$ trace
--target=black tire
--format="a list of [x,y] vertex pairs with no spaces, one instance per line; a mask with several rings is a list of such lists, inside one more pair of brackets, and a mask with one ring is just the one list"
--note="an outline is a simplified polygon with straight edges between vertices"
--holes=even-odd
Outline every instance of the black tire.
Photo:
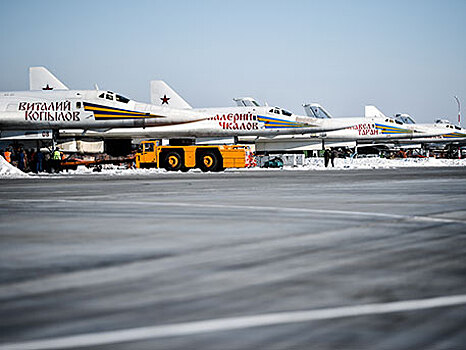
[[164,166],[167,171],[176,171],[181,170],[183,166],[183,162],[181,154],[175,151],[170,151],[172,152],[168,152],[164,158]]
[[217,154],[214,152],[209,151],[201,154],[199,158],[199,168],[203,171],[205,172],[210,171],[215,171],[217,168],[219,164],[219,160]]

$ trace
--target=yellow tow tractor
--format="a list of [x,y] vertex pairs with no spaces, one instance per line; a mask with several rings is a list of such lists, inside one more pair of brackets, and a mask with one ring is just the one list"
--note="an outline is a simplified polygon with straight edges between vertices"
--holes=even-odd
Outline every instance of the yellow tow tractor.
[[169,171],[187,171],[193,168],[199,168],[203,171],[222,171],[228,168],[242,168],[246,167],[246,154],[249,149],[247,146],[225,145],[212,145],[200,146],[196,145],[182,146],[159,146],[158,141],[143,141],[141,144],[141,151],[137,153],[135,159],[137,168],[164,168]]

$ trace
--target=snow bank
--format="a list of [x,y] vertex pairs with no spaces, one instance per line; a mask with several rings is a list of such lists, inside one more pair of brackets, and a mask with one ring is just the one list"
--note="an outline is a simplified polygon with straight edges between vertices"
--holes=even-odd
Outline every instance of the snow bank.
[[[369,169],[390,168],[413,167],[445,167],[466,166],[466,159],[447,159],[425,158],[388,159],[384,158],[372,157],[374,158],[360,158],[352,159],[348,158],[344,159],[339,158],[335,159],[335,167],[332,168],[330,164],[328,169],[336,169],[342,170],[349,169]],[[305,163],[302,169],[315,170],[324,170],[325,169],[323,158],[308,158]]]
[[25,178],[29,177],[28,175],[6,161],[3,157],[4,156],[0,156],[0,178]]
[[[106,165],[102,165],[102,171],[95,171],[95,167],[78,166],[77,170],[65,170],[58,173],[48,173],[44,172],[39,174],[32,174],[32,176],[39,177],[52,177],[57,178],[75,176],[84,176],[82,175],[99,176],[146,176],[151,175],[159,173],[164,173],[167,171],[163,169],[157,169],[153,168],[149,169],[129,169],[124,166],[120,166],[108,164]],[[180,173],[182,172],[174,172],[174,174]]]
[[149,175],[153,174],[167,172],[163,169],[157,169],[153,168],[149,169],[131,169],[124,166],[119,166],[108,164],[110,165],[103,165],[101,172],[94,171],[94,167],[88,168],[85,166],[78,166],[77,170],[73,170],[65,171],[61,172],[60,175],[80,175],[85,174],[100,175],[100,174],[108,176],[118,176],[125,175],[123,176],[140,175]]

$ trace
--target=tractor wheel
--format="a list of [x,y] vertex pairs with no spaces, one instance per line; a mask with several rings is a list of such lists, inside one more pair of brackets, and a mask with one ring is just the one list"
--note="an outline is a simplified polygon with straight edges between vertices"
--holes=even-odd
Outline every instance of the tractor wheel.
[[179,153],[175,151],[171,151],[166,154],[164,163],[166,171],[177,171],[183,168],[182,160],[182,156]]
[[202,171],[206,172],[209,171],[215,171],[218,165],[219,161],[218,156],[213,152],[206,152],[202,154],[201,153],[199,167]]

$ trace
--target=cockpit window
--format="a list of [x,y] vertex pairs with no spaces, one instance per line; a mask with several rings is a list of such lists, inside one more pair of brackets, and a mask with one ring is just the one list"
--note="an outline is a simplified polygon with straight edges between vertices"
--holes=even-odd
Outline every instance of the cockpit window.
[[128,103],[130,100],[127,98],[123,96],[117,94],[116,97],[116,101],[124,103]]
[[104,97],[105,93],[103,93],[99,95],[99,98],[104,98],[105,96]]
[[107,94],[106,95],[106,99],[111,100],[113,100],[113,95]]
[[256,102],[258,101],[252,100],[251,103],[255,106],[260,107],[260,105]]
[[282,114],[286,116],[290,116],[293,114],[290,112],[277,107],[270,109],[269,112],[272,113],[278,114]]
[[396,115],[396,121],[399,121],[405,124],[415,124],[415,122],[410,116],[406,115]]
[[326,119],[330,118],[321,108],[314,106],[312,106],[311,109],[314,114],[316,118]]

